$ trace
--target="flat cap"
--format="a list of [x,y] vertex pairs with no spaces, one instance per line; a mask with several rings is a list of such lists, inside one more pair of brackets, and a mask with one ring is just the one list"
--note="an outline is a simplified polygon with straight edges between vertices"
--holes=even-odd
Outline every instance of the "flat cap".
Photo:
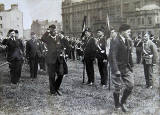
[[129,29],[130,29],[130,25],[126,24],[122,24],[119,28],[119,32],[125,31]]
[[51,28],[56,29],[56,26],[53,24],[48,27]]
[[35,32],[31,32],[31,35],[35,35]]
[[85,30],[86,31],[91,32],[91,29],[87,27]]

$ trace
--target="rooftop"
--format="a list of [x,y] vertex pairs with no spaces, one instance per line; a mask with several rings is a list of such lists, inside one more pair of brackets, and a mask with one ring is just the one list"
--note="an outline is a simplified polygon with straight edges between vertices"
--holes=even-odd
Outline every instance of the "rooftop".
[[160,9],[160,7],[158,5],[154,4],[149,4],[151,5],[146,5],[139,9],[140,10],[151,10]]

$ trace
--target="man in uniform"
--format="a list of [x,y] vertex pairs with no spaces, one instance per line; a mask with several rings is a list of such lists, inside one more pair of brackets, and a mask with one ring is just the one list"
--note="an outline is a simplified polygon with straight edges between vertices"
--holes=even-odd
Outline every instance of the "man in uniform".
[[35,78],[37,77],[38,65],[39,58],[41,57],[41,50],[42,50],[40,46],[40,43],[37,39],[37,37],[35,33],[33,32],[31,32],[31,38],[28,42],[27,40],[26,47],[26,57],[29,63],[30,69],[30,76],[31,78]]
[[104,31],[102,29],[98,29],[97,31],[98,41],[98,45],[102,51],[101,52],[97,52],[98,56],[97,54],[98,63],[98,67],[101,78],[101,83],[102,87],[105,87],[107,84],[108,71],[107,68],[107,62],[105,62],[103,61],[107,59],[106,51],[106,47],[107,43],[106,45],[107,41],[106,43],[106,37],[104,35]]
[[143,43],[143,51],[142,55],[143,61],[142,60],[144,67],[144,72],[146,83],[146,88],[152,88],[153,84],[152,78],[153,76],[153,66],[155,66],[157,61],[158,56],[157,49],[156,45],[149,39],[149,34],[147,33],[145,33],[143,39],[142,37]]
[[[119,34],[115,40],[111,43],[110,54],[110,62],[112,73],[112,78],[115,90],[114,88],[114,90],[113,94],[115,105],[115,109],[117,110],[121,108],[123,112],[127,112],[128,110],[126,106],[125,105],[128,98],[132,91],[134,83],[134,76],[132,68],[133,66],[131,52],[132,47],[129,37],[130,39],[131,30],[129,25],[125,24],[124,24],[120,26],[119,30]],[[122,87],[122,83],[121,80],[122,80],[126,87],[123,92],[123,94],[121,100],[122,101],[119,101],[120,91]]]
[[[65,72],[64,68],[62,68],[64,64],[66,65],[65,61],[64,60],[63,58],[62,60],[62,55],[63,47],[61,45],[60,39],[58,39],[56,31],[56,26],[54,25],[50,25],[49,27],[49,31],[45,32],[41,39],[46,45],[46,46],[48,50],[47,54],[46,55],[46,62],[48,67],[49,81],[50,89],[50,93],[54,95],[61,95],[60,91],[59,90],[60,86],[62,82],[63,76],[65,73]],[[56,76],[57,74],[57,79],[55,78]]]

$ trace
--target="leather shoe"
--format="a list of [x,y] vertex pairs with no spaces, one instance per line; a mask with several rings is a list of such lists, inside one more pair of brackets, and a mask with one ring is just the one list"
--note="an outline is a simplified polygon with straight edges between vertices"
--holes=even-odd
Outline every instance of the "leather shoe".
[[115,106],[114,111],[118,111],[122,108],[120,106]]
[[125,104],[121,104],[121,108],[123,112],[129,112],[129,111]]
[[57,92],[53,91],[54,92],[50,92],[50,95],[55,96],[57,96]]
[[59,96],[62,96],[62,92],[61,92],[58,90],[56,91]]
[[151,85],[146,85],[147,90],[148,89],[152,89],[154,87]]
[[90,86],[91,86],[95,83],[92,82],[87,84],[89,85]]

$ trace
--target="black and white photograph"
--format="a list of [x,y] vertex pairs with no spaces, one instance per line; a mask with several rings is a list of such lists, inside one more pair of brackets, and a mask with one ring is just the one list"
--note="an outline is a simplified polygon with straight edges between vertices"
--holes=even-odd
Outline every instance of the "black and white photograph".
[[160,0],[0,0],[0,115],[160,115]]

